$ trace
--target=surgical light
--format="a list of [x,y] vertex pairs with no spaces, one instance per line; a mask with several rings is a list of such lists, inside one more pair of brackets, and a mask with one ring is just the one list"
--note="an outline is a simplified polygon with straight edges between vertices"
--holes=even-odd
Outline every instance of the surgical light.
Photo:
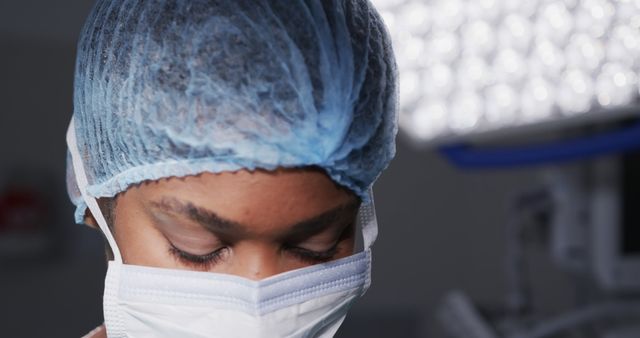
[[640,67],[640,0],[374,0],[392,36],[400,73],[400,125],[406,134],[422,143],[440,143],[505,129],[547,124],[558,120],[584,121],[593,116],[618,116],[629,113],[639,98],[638,75]]

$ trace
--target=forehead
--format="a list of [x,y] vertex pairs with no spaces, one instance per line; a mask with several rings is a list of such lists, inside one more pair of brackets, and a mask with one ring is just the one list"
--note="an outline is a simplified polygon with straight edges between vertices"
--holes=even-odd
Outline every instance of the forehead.
[[351,192],[335,184],[322,170],[308,169],[280,169],[273,171],[258,170],[254,171],[242,170],[234,172],[208,173],[180,178],[169,178],[143,184],[130,189],[118,199],[118,207],[128,204],[137,204],[141,207],[148,208],[164,199],[171,198],[190,203],[196,206],[210,210],[220,217],[249,225],[254,225],[263,229],[283,226],[316,216],[339,206],[356,202],[358,198]]

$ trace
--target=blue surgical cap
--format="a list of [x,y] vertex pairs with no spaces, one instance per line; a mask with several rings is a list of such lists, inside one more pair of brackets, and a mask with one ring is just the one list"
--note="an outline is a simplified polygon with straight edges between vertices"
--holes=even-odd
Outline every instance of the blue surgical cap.
[[[89,184],[87,191],[91,197],[113,197],[133,184],[168,177],[212,172],[314,166],[322,168],[335,182],[349,189],[366,201],[368,189],[394,156],[397,127],[397,69],[388,33],[379,15],[370,2],[363,0],[152,0],[97,0],[82,30],[78,45],[74,86],[74,125],[78,146]],[[79,194],[72,166],[68,164],[67,180],[71,198],[77,206],[76,221],[82,223],[86,207]]]

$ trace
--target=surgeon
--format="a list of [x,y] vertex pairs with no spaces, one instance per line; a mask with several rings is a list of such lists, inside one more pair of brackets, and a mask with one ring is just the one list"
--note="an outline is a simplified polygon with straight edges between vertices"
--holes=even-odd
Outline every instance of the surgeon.
[[86,337],[333,337],[350,307],[370,286],[371,247],[378,233],[373,204],[372,185],[394,156],[397,127],[397,69],[387,30],[372,4],[365,0],[154,0],[97,0],[84,26],[78,45],[74,87],[74,112],[68,131],[68,190],[76,207],[76,221],[97,227],[106,238],[109,260],[104,289],[104,324]]

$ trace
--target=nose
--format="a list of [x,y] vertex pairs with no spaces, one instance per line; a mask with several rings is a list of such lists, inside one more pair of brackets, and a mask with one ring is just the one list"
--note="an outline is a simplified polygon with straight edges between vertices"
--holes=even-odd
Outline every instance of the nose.
[[233,261],[228,273],[254,280],[260,280],[277,274],[281,272],[280,256],[280,252],[278,247],[274,245],[263,243],[244,243],[236,245],[233,249]]

